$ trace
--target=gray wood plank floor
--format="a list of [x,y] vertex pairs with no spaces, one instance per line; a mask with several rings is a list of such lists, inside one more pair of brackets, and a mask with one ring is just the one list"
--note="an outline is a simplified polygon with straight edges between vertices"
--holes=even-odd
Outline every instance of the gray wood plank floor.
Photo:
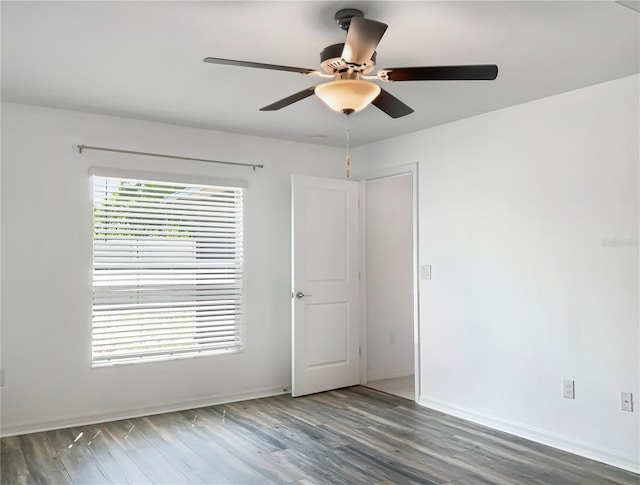
[[179,484],[188,483],[217,484],[423,484],[640,484],[638,475],[503,433],[415,405],[410,401],[359,386],[294,399],[289,396],[267,398],[74,428],[3,438],[1,442],[1,484],[119,484],[136,483]]

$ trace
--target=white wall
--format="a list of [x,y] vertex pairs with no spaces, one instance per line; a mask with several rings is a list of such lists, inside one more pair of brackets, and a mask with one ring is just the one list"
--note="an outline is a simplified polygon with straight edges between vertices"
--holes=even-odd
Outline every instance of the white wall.
[[366,182],[366,211],[365,234],[366,256],[366,323],[367,345],[367,377],[368,381],[414,375],[413,264],[413,187],[412,174],[378,179]]
[[[353,150],[354,177],[393,164],[419,162],[419,264],[433,264],[432,281],[420,281],[421,373],[421,403],[639,472],[640,468],[640,387],[638,278],[639,196],[639,79],[636,75],[388,140]],[[634,392],[636,412],[620,411],[620,391]],[[576,379],[576,400],[562,398],[562,378]],[[612,239],[623,241],[621,246],[607,246]]]
[[[247,396],[271,394],[290,386],[290,175],[294,173],[332,177],[343,177],[343,150],[190,128],[13,104],[2,104],[2,362],[7,379],[1,395],[2,434],[229,400]],[[91,369],[90,363],[91,309],[91,191],[87,168],[91,165],[246,179],[249,184],[245,200],[245,351],[239,354]],[[93,152],[78,153],[71,146],[77,143],[224,160],[265,163],[266,168],[257,170],[213,164]]]

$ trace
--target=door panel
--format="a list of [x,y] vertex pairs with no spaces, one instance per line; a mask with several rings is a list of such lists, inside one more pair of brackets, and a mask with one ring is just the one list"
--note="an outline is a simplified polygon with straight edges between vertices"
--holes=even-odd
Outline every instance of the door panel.
[[308,282],[339,281],[346,282],[348,275],[347,260],[348,256],[344,250],[348,245],[348,194],[341,190],[330,190],[307,186],[305,189],[304,242],[306,246],[305,251],[305,277]]
[[350,181],[300,176],[292,176],[292,232],[293,256],[292,269],[292,395],[297,396],[358,384],[360,377],[359,345],[358,253],[358,184]]
[[306,338],[305,347],[307,351],[306,362],[308,368],[323,366],[340,365],[348,362],[348,346],[349,334],[348,305],[344,303],[317,304],[307,303],[305,315],[306,331]]

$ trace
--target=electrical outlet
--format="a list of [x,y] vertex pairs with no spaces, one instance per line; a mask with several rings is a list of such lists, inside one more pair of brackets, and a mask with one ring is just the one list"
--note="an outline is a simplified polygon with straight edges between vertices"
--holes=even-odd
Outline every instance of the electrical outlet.
[[421,265],[420,268],[420,279],[427,280],[431,280],[431,265]]
[[621,392],[621,408],[624,412],[625,411],[633,412],[633,394],[630,392]]
[[574,380],[564,379],[563,384],[563,394],[564,398],[571,399],[575,399],[575,382]]

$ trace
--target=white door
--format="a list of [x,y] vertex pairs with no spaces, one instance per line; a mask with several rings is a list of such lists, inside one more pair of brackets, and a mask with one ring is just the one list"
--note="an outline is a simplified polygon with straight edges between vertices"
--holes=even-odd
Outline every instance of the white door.
[[358,186],[356,182],[293,175],[292,183],[292,396],[298,396],[358,384],[360,380],[359,335],[358,229]]

